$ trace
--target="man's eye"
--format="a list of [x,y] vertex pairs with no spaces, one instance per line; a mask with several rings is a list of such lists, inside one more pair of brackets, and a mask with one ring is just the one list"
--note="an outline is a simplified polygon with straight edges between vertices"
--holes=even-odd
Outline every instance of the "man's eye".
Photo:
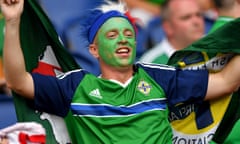
[[108,32],[107,35],[108,38],[115,38],[117,34],[116,32]]
[[128,37],[133,37],[133,32],[129,30],[128,30],[124,32],[124,35]]

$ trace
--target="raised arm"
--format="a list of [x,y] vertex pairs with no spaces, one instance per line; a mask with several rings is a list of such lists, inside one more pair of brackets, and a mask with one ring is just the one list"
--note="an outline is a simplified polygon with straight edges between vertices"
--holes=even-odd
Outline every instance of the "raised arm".
[[238,55],[231,59],[231,60],[224,69],[220,72],[212,74],[210,74],[209,79],[207,94],[205,98],[207,100],[211,99],[215,99],[215,98],[228,95],[232,93],[238,89],[240,85],[240,55]]
[[12,90],[21,95],[28,98],[33,98],[34,96],[34,91],[33,80],[30,74],[26,71],[24,59],[21,47],[20,40],[20,18],[23,11],[24,0],[0,0],[1,8],[3,14],[5,18],[5,32],[4,43],[3,58],[3,62],[6,80],[8,85]]

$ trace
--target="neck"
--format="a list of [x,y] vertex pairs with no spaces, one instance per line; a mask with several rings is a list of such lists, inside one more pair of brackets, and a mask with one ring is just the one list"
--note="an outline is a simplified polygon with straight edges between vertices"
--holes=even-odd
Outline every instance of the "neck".
[[131,66],[125,67],[119,67],[119,68],[108,66],[101,66],[101,70],[102,74],[101,77],[105,79],[112,79],[120,82],[124,84],[126,82],[132,77],[134,72],[132,64]]
[[236,6],[228,10],[219,10],[219,16],[231,17],[236,18],[240,17],[240,5],[238,6]]
[[184,44],[184,42],[183,41],[179,42],[175,41],[171,39],[169,39],[169,42],[175,50],[180,50],[187,46],[188,45]]

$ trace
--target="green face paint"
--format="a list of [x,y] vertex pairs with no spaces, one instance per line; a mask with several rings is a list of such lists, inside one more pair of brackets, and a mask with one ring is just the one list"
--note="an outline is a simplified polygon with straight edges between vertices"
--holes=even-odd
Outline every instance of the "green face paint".
[[129,22],[129,21],[124,18],[116,17],[115,17],[108,20],[103,24],[99,30],[96,40],[97,41],[100,58],[107,64],[113,66],[119,67],[120,66],[127,66],[133,64],[136,54],[135,33],[132,26]]

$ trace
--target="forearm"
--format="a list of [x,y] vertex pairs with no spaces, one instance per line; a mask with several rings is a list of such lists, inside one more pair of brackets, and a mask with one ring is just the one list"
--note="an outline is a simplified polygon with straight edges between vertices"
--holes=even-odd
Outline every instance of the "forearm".
[[238,89],[240,85],[240,67],[239,69],[240,63],[240,55],[234,56],[231,60],[225,67],[222,71],[214,74],[210,74],[209,79],[208,89],[207,94],[205,98],[207,100],[217,98],[219,97],[228,95],[232,93]]
[[238,89],[240,85],[240,67],[239,69],[240,65],[240,55],[236,55],[236,56],[232,58],[232,59],[226,67],[226,68],[223,69],[222,78],[223,76],[225,83],[226,81],[226,85],[229,85],[229,89],[230,91],[234,91]]
[[25,63],[22,51],[20,46],[20,39],[19,35],[20,35],[19,29],[20,23],[20,18],[18,19],[13,20],[15,21],[6,21],[5,28],[4,49],[3,53],[4,63],[5,79],[6,77],[7,84],[12,90],[18,93],[27,97],[32,96],[32,92],[27,90],[31,90],[31,88],[29,89],[25,87],[33,87],[31,83],[31,78],[30,74],[26,72]]

